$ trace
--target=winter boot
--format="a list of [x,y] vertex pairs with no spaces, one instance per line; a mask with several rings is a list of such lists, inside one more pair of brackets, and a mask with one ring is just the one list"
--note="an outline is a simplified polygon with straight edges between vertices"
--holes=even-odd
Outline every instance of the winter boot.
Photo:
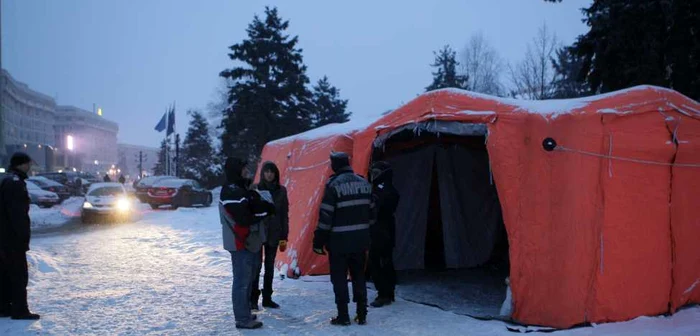
[[0,318],[9,317],[11,316],[11,305],[8,304],[7,306],[2,306],[4,307],[0,308]]
[[235,327],[238,329],[257,329],[262,327],[263,323],[254,319],[252,319],[248,322],[244,323],[236,323]]
[[338,304],[337,306],[338,314],[335,318],[331,319],[331,324],[333,325],[348,326],[351,324],[349,317],[348,308],[347,304]]
[[264,295],[263,297],[262,306],[264,307],[276,309],[280,307],[280,306],[271,299],[271,295]]
[[370,305],[373,307],[377,308],[382,307],[386,305],[390,305],[391,304],[393,300],[390,298],[381,297],[377,297]]
[[12,314],[11,319],[16,320],[38,320],[40,319],[40,315],[39,314],[35,314],[30,312],[26,312],[26,313],[19,315],[13,315]]
[[366,323],[367,311],[367,307],[366,303],[358,303],[357,306],[357,314],[354,320],[354,321],[360,325],[365,325]]

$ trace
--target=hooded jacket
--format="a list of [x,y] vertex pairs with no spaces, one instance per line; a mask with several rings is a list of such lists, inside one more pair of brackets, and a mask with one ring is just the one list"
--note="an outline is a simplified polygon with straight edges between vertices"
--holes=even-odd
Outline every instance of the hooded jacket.
[[[280,182],[280,173],[278,168],[273,162],[269,161],[263,164],[260,175],[260,181],[256,187],[260,190],[266,190],[270,192],[275,204],[275,215],[267,217],[264,221],[267,235],[267,245],[276,246],[280,240],[287,240],[289,229],[289,204],[287,190]],[[264,171],[272,171],[276,178],[270,183],[264,177]]]
[[360,176],[355,174],[349,164],[349,159],[346,153],[332,153],[331,158],[331,166],[335,174],[331,176],[326,185],[320,211],[318,224],[314,234],[313,248],[325,248],[331,253],[352,253],[366,251],[369,247],[370,239],[369,230],[372,213],[371,204],[371,194],[372,188],[370,183]]
[[260,250],[264,238],[257,235],[251,235],[251,232],[260,232],[260,224],[262,219],[274,213],[275,209],[273,204],[263,201],[258,193],[248,189],[250,182],[241,175],[246,163],[238,158],[228,158],[224,168],[226,176],[226,184],[222,186],[219,205],[220,218],[222,226],[222,235],[224,248],[229,251],[239,251],[245,249],[255,253]]
[[28,251],[31,236],[29,210],[30,200],[25,181],[28,175],[14,168],[10,168],[7,174],[0,183],[0,250],[9,251]]

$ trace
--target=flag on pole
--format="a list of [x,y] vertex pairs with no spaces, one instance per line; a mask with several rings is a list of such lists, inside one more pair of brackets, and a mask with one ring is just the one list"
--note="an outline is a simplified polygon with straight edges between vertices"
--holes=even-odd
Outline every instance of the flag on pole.
[[175,132],[175,109],[174,105],[172,106],[168,114],[168,124],[166,136],[168,136],[173,133]]
[[167,119],[167,113],[168,115],[167,111],[162,117],[158,124],[156,125],[154,129],[159,132],[161,132],[165,130],[166,129]]

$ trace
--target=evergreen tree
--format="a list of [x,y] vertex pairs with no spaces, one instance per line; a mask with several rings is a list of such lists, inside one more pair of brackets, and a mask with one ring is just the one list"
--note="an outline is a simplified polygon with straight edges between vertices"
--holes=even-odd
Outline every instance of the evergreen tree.
[[351,113],[346,111],[348,100],[344,100],[340,98],[338,89],[330,84],[327,77],[325,75],[313,88],[313,97],[314,111],[313,126],[318,127],[332,123],[342,123],[348,121]]
[[230,47],[229,57],[236,64],[234,68],[223,71],[219,74],[229,82],[228,107],[223,111],[222,128],[222,155],[227,156],[238,156],[249,159],[257,158],[266,142],[308,130],[311,126],[311,94],[305,85],[310,81],[305,73],[307,67],[303,64],[302,50],[297,48],[298,36],[290,37],[286,32],[290,23],[281,19],[276,8],[266,8],[264,21],[256,15],[247,28],[247,39]]
[[589,87],[587,83],[579,78],[583,61],[581,57],[576,56],[573,52],[571,46],[558,49],[556,58],[551,61],[556,74],[554,82],[552,83],[554,91],[553,98],[563,99],[580,97],[590,95]]
[[452,50],[450,46],[447,45],[438,52],[434,52],[435,56],[435,61],[431,66],[438,69],[433,74],[433,82],[430,86],[426,87],[426,91],[430,91],[445,88],[453,88],[468,89],[468,80],[467,76],[457,74],[457,68],[459,64],[456,59],[456,52]]
[[153,175],[166,175],[166,171],[167,153],[170,149],[170,143],[164,138],[161,143],[158,155],[157,161],[153,169]]
[[215,178],[217,171],[218,164],[211,138],[209,134],[209,126],[207,121],[201,113],[197,111],[189,111],[188,113],[192,118],[184,140],[181,152],[181,167],[180,171],[183,177],[196,180],[208,187],[212,187],[215,183]]
[[624,0],[596,0],[589,8],[584,9],[585,21],[590,28],[589,32],[579,37],[573,47],[575,54],[583,59],[581,74],[594,92],[607,92],[621,89],[636,85],[647,84],[669,87],[695,99],[700,99],[700,11],[700,1],[677,1],[655,0],[640,1]]

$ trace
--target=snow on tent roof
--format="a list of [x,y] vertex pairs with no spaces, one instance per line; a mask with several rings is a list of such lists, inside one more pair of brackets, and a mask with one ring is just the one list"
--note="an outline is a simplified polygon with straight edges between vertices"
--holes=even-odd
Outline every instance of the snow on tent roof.
[[[438,92],[442,91],[466,96],[475,98],[492,100],[497,103],[514,106],[519,113],[520,111],[534,114],[538,114],[555,118],[559,115],[571,113],[576,110],[581,109],[593,102],[608,98],[614,96],[637,91],[645,91],[649,90],[656,91],[660,93],[676,93],[675,91],[665,88],[647,85],[641,85],[626,89],[603,94],[579,98],[566,99],[528,100],[497,97],[465,90],[449,88],[433,91]],[[605,109],[605,111],[598,111],[596,112],[609,113],[615,112],[614,109]]]
[[[512,112],[537,114],[547,118],[555,118],[560,115],[567,114],[580,110],[594,102],[627,93],[646,91],[655,91],[660,94],[667,93],[678,94],[674,91],[666,88],[647,85],[641,85],[626,89],[587,97],[570,99],[526,100],[510,98],[503,98],[460,89],[451,88],[441,89],[425,93],[424,95],[437,94],[443,92],[479,99],[490,100],[497,104],[511,107]],[[273,141],[269,143],[275,145],[297,140],[311,140],[338,135],[350,135],[357,131],[361,131],[384,117],[392,114],[395,110],[391,112],[382,114],[354,115],[350,121],[340,124],[331,124]],[[491,114],[496,112],[490,111],[455,111],[455,113],[476,115],[483,114]],[[599,113],[625,113],[612,108],[595,111]],[[700,116],[700,112],[688,106],[682,106],[688,110]]]
[[343,123],[335,123],[326,125],[304,132],[270,142],[269,144],[280,144],[299,139],[308,140],[318,139],[335,135],[349,135],[354,132],[365,128],[383,116],[379,114],[376,115],[370,115],[354,116],[350,121]]

